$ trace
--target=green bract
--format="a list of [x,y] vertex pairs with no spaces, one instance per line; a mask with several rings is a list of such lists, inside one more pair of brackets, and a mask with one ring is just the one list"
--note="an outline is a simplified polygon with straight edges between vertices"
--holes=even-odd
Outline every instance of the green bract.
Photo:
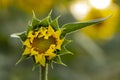
[[[53,53],[56,53],[56,57],[46,62],[49,63],[52,65],[53,62],[60,64],[65,65],[61,60],[61,56],[68,54],[74,54],[72,53],[65,48],[65,46],[71,42],[71,40],[67,40],[65,39],[66,35],[74,31],[78,30],[87,26],[101,22],[107,19],[108,17],[109,19],[109,16],[105,18],[101,18],[99,19],[93,20],[86,22],[80,22],[68,23],[64,25],[60,28],[59,27],[58,21],[59,17],[58,17],[53,20],[52,21],[51,16],[52,10],[48,15],[47,17],[46,17],[42,20],[37,19],[33,11],[33,17],[32,22],[28,24],[28,28],[27,31],[26,31],[19,33],[12,34],[11,36],[14,37],[20,38],[23,43],[27,38],[29,30],[30,31],[34,31],[42,27],[48,27],[49,25],[55,30],[53,31],[61,30],[61,32],[60,39],[64,39],[64,41],[61,46],[61,50],[57,50]],[[29,56],[22,56],[22,58],[16,63],[18,63],[28,57]]]

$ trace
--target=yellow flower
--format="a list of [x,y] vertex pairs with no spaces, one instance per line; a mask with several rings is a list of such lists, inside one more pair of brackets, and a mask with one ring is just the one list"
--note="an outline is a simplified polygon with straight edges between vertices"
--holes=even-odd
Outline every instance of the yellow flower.
[[84,33],[94,39],[103,40],[107,40],[112,38],[115,33],[117,29],[117,26],[119,14],[119,9],[117,5],[115,4],[111,4],[109,7],[101,10],[96,9],[92,9],[88,15],[82,20],[86,20],[85,21],[90,19],[94,19],[104,17],[108,15],[111,15],[112,13],[112,17],[109,19],[105,21],[98,24],[87,27],[81,30],[84,32]]
[[45,66],[46,60],[50,60],[56,56],[55,51],[56,50],[61,50],[61,46],[63,41],[64,41],[64,39],[60,39],[61,31],[61,30],[54,31],[54,30],[50,25],[47,27],[41,27],[37,30],[32,31],[34,30],[28,32],[28,34],[27,38],[23,43],[24,47],[25,45],[25,51],[24,49],[23,55],[26,55],[33,56],[37,65],[39,63],[43,66]]
[[48,63],[52,66],[53,62],[56,63],[63,65],[66,65],[62,62],[61,57],[62,56],[68,54],[73,54],[68,50],[66,49],[66,45],[72,41],[70,40],[65,39],[65,38],[67,34],[82,28],[87,26],[93,24],[106,20],[108,17],[100,19],[99,19],[92,21],[80,23],[70,23],[63,25],[60,29],[59,26],[58,21],[59,17],[56,17],[56,18],[52,20],[51,16],[52,10],[48,15],[48,16],[41,20],[37,19],[34,12],[33,10],[33,15],[32,22],[28,24],[28,30],[20,33],[15,33],[11,35],[11,37],[20,38],[21,42],[22,41],[24,48],[23,54],[22,55],[18,62],[15,64],[17,64],[22,61],[28,57],[32,57],[35,63],[35,64],[39,64],[45,67],[47,62]]

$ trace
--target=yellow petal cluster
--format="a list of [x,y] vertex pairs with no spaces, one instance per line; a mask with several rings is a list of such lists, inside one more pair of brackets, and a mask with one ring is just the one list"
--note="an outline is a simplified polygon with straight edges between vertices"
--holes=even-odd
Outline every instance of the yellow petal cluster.
[[35,60],[36,64],[42,64],[40,65],[45,66],[46,60],[50,60],[56,56],[55,51],[55,50],[59,49],[57,50],[61,50],[61,46],[64,40],[65,39],[60,39],[61,31],[61,30],[54,31],[54,30],[50,25],[47,27],[41,27],[37,30],[32,31],[34,30],[32,30],[28,32],[28,34],[27,38],[23,43],[24,47],[25,45],[25,51],[24,49],[23,55],[26,55],[33,56]]

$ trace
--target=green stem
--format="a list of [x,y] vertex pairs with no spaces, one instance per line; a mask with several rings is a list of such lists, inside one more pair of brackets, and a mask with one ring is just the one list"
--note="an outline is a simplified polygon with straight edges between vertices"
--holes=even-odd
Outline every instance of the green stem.
[[48,65],[47,62],[45,66],[41,66],[40,73],[40,80],[48,80]]

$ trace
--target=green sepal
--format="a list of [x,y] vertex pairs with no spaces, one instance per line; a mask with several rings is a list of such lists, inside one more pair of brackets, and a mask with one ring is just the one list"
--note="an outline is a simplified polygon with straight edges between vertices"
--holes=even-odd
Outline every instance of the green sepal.
[[50,66],[53,70],[54,67],[53,66],[53,60],[50,64]]
[[111,16],[107,16],[109,17],[97,19],[86,22],[78,22],[74,23],[76,22],[72,23],[69,23],[62,26],[61,31],[62,29],[61,38],[65,37],[66,34],[77,30],[85,27],[93,24],[99,23],[109,18]]
[[27,32],[26,31],[19,33],[15,33],[11,35],[12,36],[10,37],[19,38],[23,41],[25,41],[27,38]]
[[19,35],[18,36],[22,39],[20,40],[25,41],[27,38],[27,32],[25,32],[27,31],[23,32]]
[[53,60],[49,60],[49,64],[52,69],[53,69]]
[[59,15],[57,18],[53,20],[50,24],[55,31],[57,31],[59,28],[58,20],[60,17]]
[[66,38],[62,44],[63,47],[70,43],[71,42],[73,41],[71,40],[66,40]]
[[27,33],[29,33],[30,30],[33,30],[33,27],[30,21],[28,23]]
[[59,53],[59,55],[64,55],[69,54],[73,55],[73,53],[66,49],[65,46],[71,42],[73,40],[67,40],[65,39],[61,47],[61,49]]
[[40,26],[45,27],[47,27],[49,24],[50,16],[49,16],[45,18],[40,22]]
[[52,10],[51,10],[48,15],[49,16],[50,16],[49,22],[51,23],[52,21],[51,17],[52,13]]
[[36,70],[34,69],[40,64],[34,64],[32,68],[32,71]]
[[28,55],[25,55],[23,56],[17,61],[15,65],[16,65],[23,61],[27,58],[28,58]]
[[41,21],[39,25],[40,26],[44,27],[48,27],[50,23],[51,21],[52,23],[51,16],[52,11],[50,11],[50,12],[47,17],[46,17],[42,20]]
[[62,62],[60,55],[57,55],[53,60],[53,62],[60,64],[64,66],[68,66]]
[[62,47],[60,53],[59,51],[59,55],[64,55],[69,54],[73,55],[73,53],[68,50],[64,47]]
[[40,20],[36,18],[34,11],[33,12],[32,24],[32,28],[33,30],[37,28],[39,26],[40,22]]

